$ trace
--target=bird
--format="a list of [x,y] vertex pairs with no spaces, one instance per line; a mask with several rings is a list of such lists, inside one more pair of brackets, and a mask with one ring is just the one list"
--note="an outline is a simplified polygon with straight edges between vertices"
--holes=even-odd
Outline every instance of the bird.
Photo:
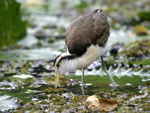
[[84,96],[83,80],[84,82],[84,69],[86,68],[96,60],[99,58],[101,59],[101,64],[102,68],[104,71],[108,76],[112,83],[112,87],[114,88],[117,86],[118,86],[113,79],[109,74],[107,70],[103,59],[103,55],[104,55],[107,49],[107,41],[110,34],[110,26],[108,22],[107,18],[104,12],[101,8],[97,9],[87,14],[83,15],[82,15],[73,20],[69,25],[66,30],[65,45],[66,43],[67,52],[61,54],[56,57],[54,61],[54,66],[56,73],[55,83],[54,85],[55,89],[57,88],[59,80],[59,77],[65,74],[66,72],[71,71],[78,69],[82,69],[81,86],[82,93]]

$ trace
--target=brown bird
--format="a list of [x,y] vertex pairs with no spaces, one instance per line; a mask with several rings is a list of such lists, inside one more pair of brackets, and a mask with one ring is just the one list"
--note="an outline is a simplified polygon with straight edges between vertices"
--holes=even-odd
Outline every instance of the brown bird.
[[82,92],[84,95],[83,85],[84,69],[91,64],[97,59],[100,57],[101,58],[102,68],[108,76],[110,79],[112,83],[112,87],[113,85],[114,89],[117,85],[110,75],[108,73],[105,65],[103,59],[102,54],[103,56],[106,51],[107,47],[107,41],[110,33],[109,31],[110,27],[105,14],[102,9],[96,9],[94,11],[79,17],[73,20],[68,27],[66,31],[66,36],[65,41],[67,49],[67,53],[63,53],[56,57],[54,64],[56,72],[55,87],[56,89],[59,81],[59,77],[68,71],[71,71],[77,69],[82,69],[82,87],[81,85]]

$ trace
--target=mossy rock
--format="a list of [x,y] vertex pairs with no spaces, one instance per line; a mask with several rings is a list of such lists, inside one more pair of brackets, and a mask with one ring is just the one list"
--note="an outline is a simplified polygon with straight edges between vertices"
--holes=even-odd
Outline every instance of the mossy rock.
[[148,28],[143,27],[145,26],[138,25],[136,26],[135,27],[133,33],[134,33],[138,35],[149,35],[149,33],[147,29]]

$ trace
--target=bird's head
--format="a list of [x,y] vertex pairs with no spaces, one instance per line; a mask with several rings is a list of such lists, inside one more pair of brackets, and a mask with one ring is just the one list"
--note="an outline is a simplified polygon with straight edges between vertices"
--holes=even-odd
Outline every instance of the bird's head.
[[75,67],[74,62],[74,58],[75,60],[77,56],[73,54],[71,54],[67,52],[68,53],[63,53],[57,56],[54,61],[54,67],[56,72],[55,87],[56,89],[58,84],[59,78],[59,76],[61,76],[67,72],[68,71],[70,71],[74,69]]
[[64,69],[66,68],[66,63],[68,59],[67,60],[67,56],[71,55],[68,53],[63,53],[59,55],[55,58],[54,63],[54,67],[57,74],[60,73],[58,74],[63,75],[66,71],[68,69]]

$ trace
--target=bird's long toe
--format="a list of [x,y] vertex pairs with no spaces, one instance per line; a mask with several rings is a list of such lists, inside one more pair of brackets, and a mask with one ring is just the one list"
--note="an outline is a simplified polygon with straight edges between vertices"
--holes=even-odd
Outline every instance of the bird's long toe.
[[118,85],[119,87],[119,85],[115,83],[111,83],[110,85],[113,89],[114,90]]

